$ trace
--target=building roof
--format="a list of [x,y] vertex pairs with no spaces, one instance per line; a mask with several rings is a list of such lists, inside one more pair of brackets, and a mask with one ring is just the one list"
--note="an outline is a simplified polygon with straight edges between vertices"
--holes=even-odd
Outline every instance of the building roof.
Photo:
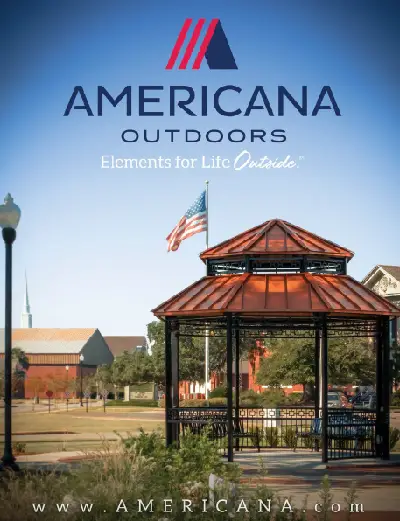
[[[70,329],[35,328],[12,329],[12,343],[13,347],[19,347],[28,354],[44,354],[79,353],[93,335],[97,330],[92,328]],[[4,352],[4,329],[0,329],[0,353]]]
[[221,315],[226,312],[234,312],[249,316],[265,315],[278,316],[309,316],[317,311],[339,316],[352,315],[379,315],[400,316],[400,309],[347,275],[320,275],[307,273],[274,275],[262,275],[246,273],[238,275],[225,275],[204,277],[153,310],[154,314],[159,317],[168,316],[212,316]]
[[379,266],[382,268],[388,273],[398,280],[400,280],[400,266],[381,265]]
[[130,352],[135,349],[139,346],[147,346],[147,342],[145,336],[105,336],[104,339],[108,345],[110,350],[115,357],[123,354],[124,350]]
[[288,222],[280,219],[273,219],[246,231],[238,235],[204,251],[199,256],[204,262],[206,259],[232,257],[244,255],[312,255],[336,257],[342,257],[350,259],[354,256],[353,252],[330,241],[320,237]]
[[363,284],[367,283],[378,271],[378,270],[382,269],[395,278],[395,279],[400,281],[400,266],[382,265],[376,265],[364,278],[362,281]]

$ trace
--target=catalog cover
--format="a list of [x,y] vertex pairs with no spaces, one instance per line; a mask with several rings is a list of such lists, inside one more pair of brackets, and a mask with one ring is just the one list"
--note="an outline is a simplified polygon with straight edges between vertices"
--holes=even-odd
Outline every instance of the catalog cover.
[[396,0],[185,0],[0,0],[1,113],[0,220],[4,251],[0,291],[0,521],[23,521],[149,519],[158,520],[354,520],[398,519],[400,508],[400,247],[397,238],[400,61],[400,3]]

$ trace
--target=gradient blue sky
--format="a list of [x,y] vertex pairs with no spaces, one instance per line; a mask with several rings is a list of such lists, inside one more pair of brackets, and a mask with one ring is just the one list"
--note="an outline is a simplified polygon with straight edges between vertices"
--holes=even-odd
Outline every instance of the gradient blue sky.
[[[14,252],[14,325],[18,327],[24,288],[24,269],[28,275],[34,327],[98,327],[104,335],[144,334],[146,324],[153,319],[149,310],[205,273],[198,255],[205,247],[205,233],[185,241],[177,252],[167,254],[165,237],[203,189],[205,178],[210,180],[210,244],[214,244],[268,219],[280,217],[346,246],[357,254],[348,267],[351,275],[360,280],[376,263],[400,265],[398,152],[399,140],[399,61],[398,10],[396,1],[340,0],[326,3],[315,0],[288,1],[112,1],[10,1],[1,2],[0,52],[1,63],[0,194],[10,191],[23,211]],[[104,117],[87,117],[83,110],[62,117],[74,85],[83,85],[90,101],[95,100],[97,85],[103,85],[116,95],[125,86],[152,85],[208,85],[210,90],[229,83],[244,88],[240,98],[243,107],[256,85],[263,85],[274,100],[277,85],[284,85],[295,95],[307,84],[312,101],[323,85],[331,85],[342,112],[342,118],[328,112],[317,117],[302,117],[291,109],[285,117],[271,117],[264,113],[228,118],[212,114],[205,118],[185,116],[152,118],[126,117],[122,108],[107,107]],[[292,171],[100,170],[100,156],[112,154],[123,157],[192,156],[219,154],[233,159],[245,147],[255,157],[305,156],[300,168]],[[200,71],[165,71],[165,65],[183,22],[186,17],[220,18],[238,65],[238,71],[209,71],[205,61]],[[219,144],[121,143],[120,134],[124,128],[170,128],[285,129],[289,140],[283,144]],[[0,321],[3,325],[3,306],[0,302]],[[0,282],[0,295],[4,294],[3,276]]]

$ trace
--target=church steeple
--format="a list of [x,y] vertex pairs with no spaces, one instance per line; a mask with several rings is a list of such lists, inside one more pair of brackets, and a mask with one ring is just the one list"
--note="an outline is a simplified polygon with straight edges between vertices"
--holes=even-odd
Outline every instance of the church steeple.
[[26,273],[25,271],[25,285],[24,306],[23,311],[21,315],[21,328],[32,328],[32,316],[30,308],[28,292],[28,287]]

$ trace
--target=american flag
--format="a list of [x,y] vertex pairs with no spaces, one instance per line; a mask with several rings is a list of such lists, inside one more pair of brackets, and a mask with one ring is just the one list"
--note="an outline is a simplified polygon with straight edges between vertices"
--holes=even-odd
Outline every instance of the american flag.
[[183,216],[167,238],[168,244],[168,251],[175,251],[179,248],[181,241],[182,241],[193,235],[207,230],[208,222],[207,214],[206,191],[204,191],[196,200]]

